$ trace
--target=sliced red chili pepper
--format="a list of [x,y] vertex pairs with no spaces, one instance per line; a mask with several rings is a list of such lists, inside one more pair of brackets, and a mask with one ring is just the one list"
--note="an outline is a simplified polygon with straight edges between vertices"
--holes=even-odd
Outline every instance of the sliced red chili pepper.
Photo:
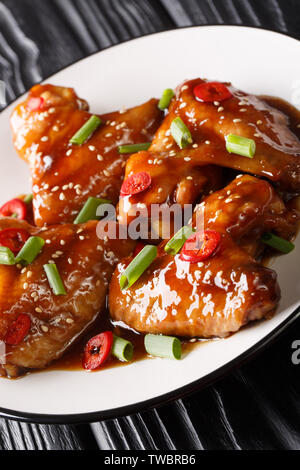
[[126,180],[124,182],[122,186],[120,195],[122,197],[134,195],[144,191],[150,187],[151,185],[151,177],[149,173],[145,172],[141,172],[134,174],[131,176]]
[[14,254],[18,254],[21,249],[25,243],[30,237],[30,233],[23,229],[12,228],[8,228],[1,231],[0,232],[0,246],[3,246],[9,248]]
[[215,252],[219,245],[221,241],[221,235],[219,232],[208,230],[202,233],[198,231],[190,237],[186,242],[181,252],[180,257],[181,260],[190,262],[195,263],[203,261],[211,257]]
[[44,105],[44,99],[41,97],[32,97],[28,99],[27,103],[27,107],[29,111],[37,111],[42,109]]
[[133,255],[134,258],[143,250],[146,245],[142,242],[138,242],[138,243],[135,248]]
[[19,220],[25,220],[27,215],[27,206],[25,202],[19,199],[12,199],[3,205],[0,209],[0,216],[5,217],[10,217],[15,214]]
[[223,83],[217,82],[206,82],[198,85],[194,88],[194,94],[197,99],[203,102],[211,102],[218,101],[220,102],[230,98],[232,95],[230,91]]
[[18,345],[27,335],[28,334],[31,327],[31,320],[29,315],[27,314],[20,314],[17,318],[10,326],[7,332],[4,340],[6,344],[11,345]]
[[87,344],[84,351],[83,361],[83,365],[84,369],[89,370],[94,370],[100,367],[108,358],[110,354],[112,348],[113,342],[113,334],[111,331],[107,331],[96,336],[90,339]]

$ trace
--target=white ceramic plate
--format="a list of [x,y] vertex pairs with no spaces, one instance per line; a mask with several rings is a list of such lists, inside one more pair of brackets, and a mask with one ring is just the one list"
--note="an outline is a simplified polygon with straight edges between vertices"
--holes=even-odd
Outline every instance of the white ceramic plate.
[[[275,95],[295,102],[300,86],[300,42],[287,36],[268,31],[244,27],[222,26],[206,26],[181,29],[152,35],[122,44],[96,54],[69,67],[46,81],[56,84],[74,87],[79,95],[89,101],[94,112],[101,113],[140,103],[152,96],[158,97],[166,87],[174,87],[185,79],[201,76],[224,81],[231,81],[236,86],[253,93]],[[114,368],[91,374],[81,371],[48,371],[27,376],[17,381],[1,380],[0,389],[0,405],[2,413],[14,417],[42,422],[74,422],[98,420],[128,414],[182,395],[208,383],[262,348],[297,316],[300,294],[299,257],[300,251],[300,239],[294,252],[275,261],[272,267],[278,272],[282,293],[282,299],[277,315],[271,320],[262,322],[246,328],[228,339],[202,344],[180,362],[156,359],[140,361],[125,367]],[[0,140],[1,144],[0,203],[21,192],[29,190],[29,176],[27,168],[17,157],[12,146],[9,120],[14,104],[0,114]]]

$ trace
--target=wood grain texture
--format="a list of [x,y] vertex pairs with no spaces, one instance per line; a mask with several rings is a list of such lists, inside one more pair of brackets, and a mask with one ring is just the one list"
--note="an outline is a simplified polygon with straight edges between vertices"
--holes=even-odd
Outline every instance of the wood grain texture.
[[[0,449],[47,449],[51,450],[94,449],[110,450],[115,449],[177,450],[190,449],[300,449],[299,400],[300,396],[299,369],[291,361],[291,345],[299,333],[299,320],[280,340],[250,363],[212,386],[187,398],[172,403],[155,410],[108,422],[77,426],[45,426],[22,423],[0,419]],[[33,84],[75,61],[87,55],[114,44],[149,33],[177,27],[198,24],[246,24],[274,29],[300,38],[299,23],[300,6],[297,0],[199,0],[0,0],[0,78],[7,84],[7,98],[10,102]]]

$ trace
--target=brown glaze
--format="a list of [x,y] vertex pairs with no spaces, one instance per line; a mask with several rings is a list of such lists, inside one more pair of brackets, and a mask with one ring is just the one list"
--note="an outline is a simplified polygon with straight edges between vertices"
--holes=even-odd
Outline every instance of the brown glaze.
[[[300,112],[284,100],[268,97],[258,97],[241,91],[228,84],[232,97],[219,103],[205,103],[197,101],[192,90],[205,80],[195,79],[184,83],[178,89],[163,123],[159,129],[148,152],[141,152],[130,157],[126,166],[126,177],[141,171],[147,171],[152,177],[152,187],[140,195],[120,200],[120,220],[125,221],[132,207],[138,203],[149,206],[154,203],[177,202],[182,205],[193,203],[198,196],[204,193],[208,178],[211,183],[211,189],[216,190],[216,179],[220,173],[218,166],[231,168],[270,179],[286,192],[299,194],[300,188]],[[256,154],[253,159],[227,153],[225,138],[227,134],[235,134],[254,139],[257,146]],[[181,151],[170,134],[171,124],[175,117],[180,117],[188,127],[193,137],[193,144]],[[204,165],[217,165],[213,167]]]
[[[117,202],[124,174],[124,168],[128,155],[120,155],[118,149],[119,145],[146,142],[151,141],[162,119],[163,113],[157,108],[157,100],[153,99],[142,105],[126,111],[116,112],[100,116],[104,123],[85,144],[79,146],[68,144],[71,138],[91,116],[86,103],[78,98],[73,89],[44,85],[36,85],[31,91],[26,101],[16,108],[11,119],[15,147],[20,157],[29,163],[32,176],[35,221],[38,226],[73,222],[89,196],[108,198],[113,204]],[[44,97],[45,105],[41,111],[29,111],[26,105],[30,97]]]
[[[113,270],[119,259],[131,253],[136,243],[130,240],[98,240],[96,233],[96,220],[79,226],[71,225],[54,226],[46,230],[36,229],[25,222],[8,219],[0,219],[0,230],[10,227],[27,229],[30,234],[42,237],[46,243],[41,253],[31,265],[24,269],[14,266],[0,266],[1,283],[0,288],[0,339],[4,340],[10,324],[22,313],[30,314],[32,326],[28,336],[17,346],[7,346],[3,372],[10,376],[16,376],[26,369],[44,368],[52,361],[62,355],[68,348],[95,320],[105,309],[108,286]],[[43,268],[50,260],[56,263],[67,292],[66,296],[57,296],[53,294]]]
[[125,291],[121,291],[119,284],[120,277],[132,259],[128,258],[119,263],[110,285],[109,304],[111,316],[114,321],[122,321],[139,332],[148,333],[158,333],[192,337],[223,337],[238,330],[248,322],[270,316],[274,311],[281,296],[275,272],[259,265],[252,256],[257,252],[260,236],[264,231],[274,229],[284,237],[292,236],[295,232],[298,220],[298,214],[294,212],[290,213],[269,183],[247,175],[236,179],[224,189],[209,196],[198,206],[194,219],[194,223],[199,212],[204,213],[204,230],[211,229],[219,231],[222,235],[222,241],[216,253],[205,262],[192,264],[181,260],[179,255],[171,256],[164,252],[164,243],[160,246],[159,255],[149,268],[132,287]]

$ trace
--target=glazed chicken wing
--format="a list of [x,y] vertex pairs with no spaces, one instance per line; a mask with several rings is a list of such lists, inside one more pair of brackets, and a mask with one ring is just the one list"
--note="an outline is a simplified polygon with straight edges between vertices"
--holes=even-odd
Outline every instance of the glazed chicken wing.
[[[186,82],[177,89],[175,97],[170,104],[169,111],[157,132],[149,151],[136,154],[130,157],[126,166],[126,178],[135,173],[147,171],[152,179],[151,188],[129,199],[129,203],[150,205],[151,203],[178,202],[183,205],[192,203],[199,194],[203,193],[203,182],[213,174],[216,179],[220,170],[217,166],[225,167],[265,177],[278,185],[281,189],[290,193],[300,193],[300,147],[299,132],[300,112],[283,101],[269,98],[264,99],[241,91],[228,84],[225,85],[232,95],[221,102],[202,102],[195,98],[194,91],[195,87],[207,81],[197,79]],[[256,141],[256,152],[253,159],[227,152],[225,136],[233,134],[252,139]],[[191,132],[193,142],[181,151],[170,132],[172,121],[179,116]],[[125,221],[131,206],[121,198],[120,205],[120,217]],[[208,165],[216,165],[213,170]]]
[[[35,228],[24,222],[8,219],[0,219],[0,230],[15,228],[26,230],[29,234],[39,236],[46,241],[41,253],[28,267],[0,265],[1,282],[0,287],[0,339],[6,343],[6,354],[2,361],[1,373],[10,377],[15,377],[30,369],[41,369],[62,355],[70,346],[94,321],[105,307],[106,295],[111,276],[118,260],[130,254],[134,247],[134,242],[121,240],[98,240],[96,233],[96,220],[82,225],[64,225],[54,226],[46,230]],[[68,295],[54,295],[43,268],[49,262],[55,262]],[[15,321],[25,314],[30,323],[29,331],[22,341],[13,345],[6,338]]]
[[71,145],[70,140],[91,116],[86,102],[78,98],[73,89],[59,87],[48,85],[38,85],[33,87],[26,101],[16,108],[11,119],[15,147],[20,157],[28,162],[31,171],[34,197],[34,208],[35,222],[39,226],[73,222],[89,196],[106,198],[116,204],[124,175],[124,168],[128,155],[120,155],[118,149],[119,145],[147,142],[151,141],[162,119],[162,112],[158,109],[157,101],[153,99],[142,105],[126,111],[115,112],[101,116],[103,123],[83,145]]
[[295,232],[298,219],[298,214],[288,210],[268,182],[246,175],[237,178],[226,188],[209,196],[197,209],[193,222],[195,227],[197,215],[201,214],[204,218],[204,229],[217,231],[222,235],[218,250],[205,262],[191,263],[181,259],[179,254],[172,256],[164,252],[165,241],[159,248],[159,255],[149,268],[130,289],[121,291],[119,283],[121,277],[132,258],[128,258],[119,262],[110,286],[109,306],[112,319],[116,322],[123,322],[138,332],[181,336],[186,337],[224,337],[238,330],[249,321],[256,320],[272,315],[278,305],[280,294],[276,273],[256,262],[253,256],[256,251],[263,231],[276,229],[278,234],[287,237],[292,236]]

